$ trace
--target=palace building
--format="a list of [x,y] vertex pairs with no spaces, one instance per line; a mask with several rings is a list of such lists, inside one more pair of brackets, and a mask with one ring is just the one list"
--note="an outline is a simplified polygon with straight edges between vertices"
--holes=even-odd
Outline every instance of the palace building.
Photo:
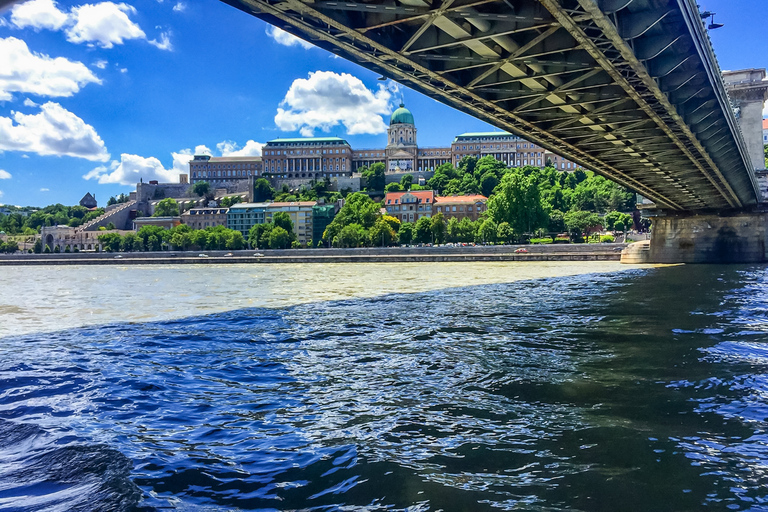
[[229,185],[237,181],[265,177],[276,187],[285,183],[294,186],[308,183],[312,180],[331,179],[341,187],[350,185],[356,173],[377,163],[383,163],[387,174],[400,175],[407,173],[427,173],[446,163],[457,165],[465,155],[480,158],[490,155],[510,167],[529,165],[543,167],[549,164],[560,170],[577,169],[576,165],[518,136],[505,132],[466,133],[456,136],[449,147],[418,147],[417,130],[413,114],[402,103],[390,116],[386,147],[356,150],[344,139],[337,137],[280,138],[268,141],[262,148],[262,156],[238,157],[212,157],[208,155],[195,155],[189,165],[191,182],[208,181],[216,187]]

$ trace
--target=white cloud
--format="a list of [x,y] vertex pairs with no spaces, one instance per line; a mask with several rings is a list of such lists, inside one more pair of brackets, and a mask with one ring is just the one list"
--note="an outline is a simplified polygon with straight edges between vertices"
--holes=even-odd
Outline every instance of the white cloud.
[[71,156],[96,161],[108,161],[109,155],[103,141],[92,127],[57,103],[48,102],[41,106],[39,114],[29,115],[18,112],[11,112],[11,117],[0,117],[0,151],[21,151],[35,153],[41,155]]
[[121,68],[119,69],[120,73],[124,74],[128,72],[128,69],[126,68]]
[[187,8],[187,4],[179,1],[174,5],[173,10],[173,11],[178,12],[184,12]]
[[97,167],[82,177],[87,180],[95,179],[101,184],[112,184],[133,185],[143,179],[144,181],[155,180],[162,182],[178,182],[178,171],[174,168],[166,169],[157,157],[140,157],[142,156],[122,153],[120,161],[112,161],[109,165]]
[[299,130],[302,136],[312,136],[316,128],[326,132],[340,124],[344,125],[348,134],[383,134],[387,128],[382,116],[391,113],[391,93],[381,84],[375,92],[367,89],[361,80],[349,74],[324,71],[317,71],[309,74],[309,79],[295,79],[275,115],[275,122],[282,131],[294,131]]
[[[106,48],[111,48],[116,44],[121,44],[125,41],[134,39],[147,40],[147,36],[137,23],[133,22],[129,17],[138,13],[134,7],[125,3],[116,3],[109,1],[72,7],[68,12],[61,11],[53,0],[31,0],[13,6],[11,14],[11,23],[18,28],[30,27],[36,29],[64,30],[68,41],[75,43],[86,43],[91,46],[96,45]],[[158,40],[148,40],[149,43],[163,50],[171,50],[171,45],[168,34],[161,33]]]
[[52,58],[47,55],[31,52],[25,42],[13,37],[0,39],[0,101],[10,100],[12,92],[30,93],[42,96],[61,97],[68,97],[77,92],[85,85],[89,83],[102,83],[83,63],[68,60],[62,57]]
[[106,60],[99,60],[94,63],[94,66],[100,69],[105,69],[108,63]]
[[305,49],[310,49],[315,46],[279,28],[269,24],[266,29],[266,34],[276,42],[281,45],[290,47],[293,46],[300,46]]
[[11,179],[12,177],[12,175],[8,172],[4,170],[0,169],[0,179]]
[[67,40],[74,43],[97,43],[104,48],[112,48],[114,44],[122,44],[124,40],[135,39],[145,39],[146,35],[138,25],[131,21],[128,15],[136,13],[136,9],[124,3],[116,4],[112,2],[104,2],[97,4],[86,4],[72,8],[70,15],[75,23],[66,29]]
[[197,155],[208,155],[213,156],[212,152],[207,146],[203,145],[197,145],[194,150],[194,154]]
[[160,34],[159,40],[149,40],[148,42],[159,49],[164,50],[171,51],[173,48],[168,33],[164,32]]
[[52,0],[32,0],[14,5],[11,14],[11,21],[16,27],[21,28],[31,27],[37,30],[42,29],[59,30],[69,22],[69,16],[60,10]]
[[2,198],[4,194],[4,193],[1,189],[0,191],[0,198]]
[[249,140],[242,149],[238,144],[232,141],[225,141],[218,143],[216,147],[222,156],[261,156],[262,152],[263,143],[260,143],[253,140]]
[[39,105],[30,99],[28,98],[26,98],[23,103],[24,106],[31,107],[38,107]]
[[40,192],[48,192],[51,190],[48,188],[40,188]]

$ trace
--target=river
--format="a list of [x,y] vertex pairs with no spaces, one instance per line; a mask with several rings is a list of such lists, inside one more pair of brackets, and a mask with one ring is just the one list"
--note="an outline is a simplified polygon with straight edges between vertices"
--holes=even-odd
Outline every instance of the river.
[[271,510],[363,511],[768,510],[768,378],[768,277],[765,266],[702,266],[630,267],[611,262],[552,262],[544,263],[503,263],[130,267],[4,267],[0,287],[0,511],[204,511]]

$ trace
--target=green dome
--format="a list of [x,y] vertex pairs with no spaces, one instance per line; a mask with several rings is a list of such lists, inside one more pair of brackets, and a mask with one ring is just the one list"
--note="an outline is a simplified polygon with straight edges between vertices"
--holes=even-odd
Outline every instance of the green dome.
[[390,125],[399,124],[409,124],[414,125],[414,119],[412,114],[409,110],[404,107],[404,104],[400,103],[399,108],[392,113],[390,121]]

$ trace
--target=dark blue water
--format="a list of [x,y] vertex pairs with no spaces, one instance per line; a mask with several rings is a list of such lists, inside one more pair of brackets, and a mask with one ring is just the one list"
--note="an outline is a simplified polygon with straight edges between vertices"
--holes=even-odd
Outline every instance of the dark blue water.
[[532,281],[304,305],[278,309],[251,309],[168,322],[111,325],[0,340],[0,510],[16,511],[211,510],[425,511],[560,510],[768,510],[768,278],[765,267],[686,266]]

